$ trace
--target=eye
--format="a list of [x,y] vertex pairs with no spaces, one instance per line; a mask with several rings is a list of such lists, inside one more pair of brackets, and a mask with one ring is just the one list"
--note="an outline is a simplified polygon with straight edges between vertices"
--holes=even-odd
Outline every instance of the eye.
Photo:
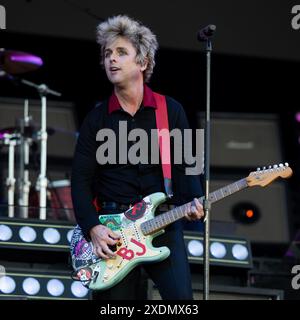
[[110,56],[111,54],[111,52],[109,51],[105,51],[104,56],[106,58]]
[[127,51],[123,49],[120,49],[118,52],[120,56],[128,54],[127,53]]

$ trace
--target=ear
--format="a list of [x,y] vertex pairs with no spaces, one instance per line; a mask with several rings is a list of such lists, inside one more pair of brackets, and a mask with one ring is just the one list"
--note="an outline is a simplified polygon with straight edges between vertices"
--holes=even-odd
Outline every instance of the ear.
[[143,72],[147,69],[148,63],[148,59],[146,58],[144,63],[145,64],[141,65],[141,71]]

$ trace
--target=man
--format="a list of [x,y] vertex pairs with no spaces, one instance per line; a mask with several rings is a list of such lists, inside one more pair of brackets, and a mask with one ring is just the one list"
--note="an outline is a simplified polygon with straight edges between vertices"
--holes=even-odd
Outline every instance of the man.
[[[145,196],[155,192],[165,192],[161,164],[143,163],[136,164],[126,163],[108,163],[101,165],[96,160],[97,147],[101,144],[95,140],[99,129],[108,128],[115,132],[117,139],[117,147],[119,143],[119,122],[124,121],[127,125],[127,131],[138,128],[144,129],[150,138],[150,131],[157,128],[156,124],[155,111],[157,106],[152,90],[144,84],[149,81],[155,63],[154,59],[158,44],[155,36],[149,29],[138,22],[126,16],[119,15],[99,24],[97,31],[97,39],[101,48],[102,62],[109,80],[113,85],[114,89],[112,96],[90,112],[87,116],[82,126],[75,153],[72,174],[72,195],[76,219],[86,238],[92,241],[95,253],[99,258],[108,259],[116,255],[111,246],[115,245],[118,240],[118,235],[108,228],[99,224],[98,216],[93,201],[95,197],[101,209],[100,214],[119,213]],[[157,286],[163,299],[192,299],[190,272],[184,245],[181,221],[177,221],[167,228],[165,234],[154,239],[153,243],[156,247],[164,245],[170,248],[171,252],[170,256],[163,261],[144,266],[145,270]],[[185,203],[194,199],[194,205],[189,207],[185,217],[190,220],[195,220],[203,218],[203,207],[197,199],[202,193],[199,180],[196,176],[185,176],[185,165],[172,165],[172,177],[174,197],[171,202],[176,205]],[[94,292],[94,299],[137,299],[140,268],[135,268],[130,274],[117,285],[104,292]],[[182,130],[188,128],[187,120],[182,106],[172,98],[166,97],[169,125],[169,129],[178,128]],[[128,143],[127,151],[133,144]],[[117,150],[117,160],[119,155]],[[149,154],[151,150],[149,145]]]

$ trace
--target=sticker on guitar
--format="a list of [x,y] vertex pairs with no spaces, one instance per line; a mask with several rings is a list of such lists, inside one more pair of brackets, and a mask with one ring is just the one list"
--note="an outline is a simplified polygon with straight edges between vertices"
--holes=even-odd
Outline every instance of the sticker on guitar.
[[143,251],[134,251],[125,247],[120,248],[116,253],[124,259],[128,260],[132,260],[135,256],[135,254],[138,256],[143,256],[146,252],[146,246],[142,243],[138,241],[133,238],[131,238],[130,241],[140,248]]
[[141,218],[144,214],[147,208],[147,205],[145,201],[143,200],[134,205],[134,206],[127,210],[124,214],[126,218],[132,221],[135,221]]

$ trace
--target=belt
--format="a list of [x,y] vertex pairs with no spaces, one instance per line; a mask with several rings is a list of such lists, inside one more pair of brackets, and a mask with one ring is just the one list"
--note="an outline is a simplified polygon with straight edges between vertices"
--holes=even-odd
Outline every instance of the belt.
[[[125,211],[129,209],[133,205],[128,205],[115,202],[101,202],[100,207],[101,205],[101,209],[110,210],[116,210]],[[158,206],[157,210],[161,212],[165,212],[171,210],[175,208],[175,205],[167,204],[166,205],[165,203]]]

